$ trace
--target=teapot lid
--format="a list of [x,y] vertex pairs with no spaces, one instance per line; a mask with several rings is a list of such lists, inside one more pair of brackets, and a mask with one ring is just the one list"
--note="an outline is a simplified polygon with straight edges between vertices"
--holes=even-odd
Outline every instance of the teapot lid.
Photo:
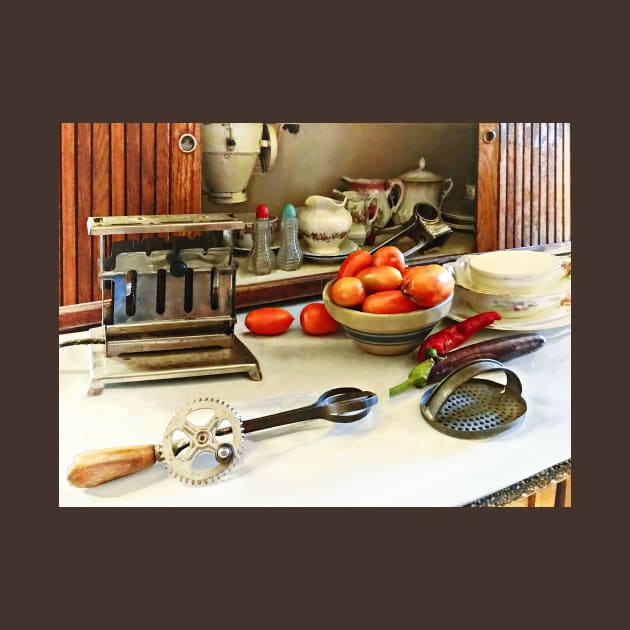
[[407,172],[399,176],[400,179],[406,182],[431,182],[444,181],[444,177],[435,173],[425,170],[426,161],[424,157],[421,157],[419,161],[419,168]]

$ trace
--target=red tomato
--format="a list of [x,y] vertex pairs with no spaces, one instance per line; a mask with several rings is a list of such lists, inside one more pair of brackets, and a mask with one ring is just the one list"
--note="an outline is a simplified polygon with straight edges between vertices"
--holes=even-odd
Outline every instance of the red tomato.
[[375,251],[372,257],[372,265],[376,266],[387,265],[397,268],[402,274],[406,266],[405,258],[400,249],[394,246],[385,246]]
[[372,264],[372,256],[368,251],[359,249],[354,251],[346,257],[340,266],[337,276],[338,279],[351,276],[356,276],[358,272]]
[[409,274],[413,272],[416,268],[415,266],[407,266],[409,267],[405,267],[404,271],[402,273],[402,279],[405,280],[409,275]]
[[405,297],[400,290],[389,290],[387,291],[381,291],[367,296],[362,305],[362,311],[375,314],[393,314],[409,312],[417,310],[421,308],[417,303]]
[[269,336],[282,334],[289,328],[294,319],[293,315],[284,309],[276,307],[262,307],[264,308],[254,309],[247,314],[244,321],[245,326],[252,332],[259,335],[267,335]]
[[312,303],[305,306],[300,313],[300,323],[302,328],[307,334],[314,335],[325,335],[334,332],[339,328],[339,324],[330,316],[323,303]]
[[399,289],[402,279],[402,275],[397,268],[385,265],[379,266],[370,266],[360,271],[356,276],[362,283],[365,289],[368,294],[380,291]]
[[346,307],[351,307],[360,305],[365,298],[366,294],[364,286],[358,278],[350,276],[339,279],[335,281],[331,288],[330,294],[332,301],[341,306]]
[[421,306],[426,308],[434,306],[448,298],[453,292],[455,283],[452,274],[447,271],[444,267],[438,264],[430,264],[414,267],[401,284],[401,289],[405,296],[411,299]]

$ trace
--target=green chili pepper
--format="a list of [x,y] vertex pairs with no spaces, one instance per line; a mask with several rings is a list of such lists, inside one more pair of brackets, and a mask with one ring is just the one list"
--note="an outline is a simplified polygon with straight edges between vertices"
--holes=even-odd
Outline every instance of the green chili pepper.
[[430,349],[426,352],[430,356],[424,361],[415,366],[409,373],[407,379],[401,383],[389,389],[389,395],[391,397],[399,393],[412,386],[419,388],[424,387],[428,380],[429,375],[438,357],[437,353],[434,349]]

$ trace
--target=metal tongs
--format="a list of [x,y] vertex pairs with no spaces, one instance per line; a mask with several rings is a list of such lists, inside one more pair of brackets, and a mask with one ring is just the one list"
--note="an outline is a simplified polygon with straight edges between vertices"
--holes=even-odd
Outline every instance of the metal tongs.
[[[424,227],[420,209],[415,207],[412,216],[404,223],[400,225],[398,230],[385,240],[369,250],[372,253],[383,247],[392,243],[404,236],[408,236],[413,239],[415,244],[402,253],[406,258],[428,245],[433,239]],[[376,236],[383,230],[375,229]]]
[[311,405],[243,421],[229,405],[216,399],[204,398],[193,401],[176,412],[166,428],[161,445],[144,445],[120,448],[100,449],[79,454],[70,465],[67,476],[68,482],[74,486],[88,488],[125,476],[146,468],[157,462],[164,462],[172,475],[184,482],[201,485],[215,480],[236,462],[240,454],[244,434],[307,420],[320,418],[339,423],[350,423],[365,417],[378,401],[376,393],[351,387],[344,387],[327,390]]
[[[243,421],[242,426],[245,434],[266,429],[319,418],[339,423],[350,423],[365,417],[373,405],[377,403],[378,399],[375,393],[354,388],[337,388],[326,391],[318,398],[316,402],[310,405],[257,418]],[[225,428],[217,430],[216,434],[220,436],[228,433],[229,429]]]

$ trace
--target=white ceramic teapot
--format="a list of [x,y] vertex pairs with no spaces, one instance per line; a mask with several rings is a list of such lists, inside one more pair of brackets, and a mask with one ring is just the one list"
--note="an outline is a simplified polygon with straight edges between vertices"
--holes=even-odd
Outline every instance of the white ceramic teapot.
[[347,200],[338,201],[331,198],[319,195],[312,195],[305,200],[305,207],[301,209],[298,215],[298,221],[300,234],[311,252],[319,254],[334,254],[339,252],[340,245],[347,237],[353,222],[352,216],[345,206]]
[[422,156],[419,161],[419,168],[406,172],[398,177],[404,184],[402,191],[402,197],[398,201],[397,210],[393,215],[392,220],[393,224],[403,224],[412,217],[415,206],[419,203],[426,204],[435,208],[436,220],[440,218],[440,211],[443,200],[453,188],[453,180],[425,170],[426,160]]

